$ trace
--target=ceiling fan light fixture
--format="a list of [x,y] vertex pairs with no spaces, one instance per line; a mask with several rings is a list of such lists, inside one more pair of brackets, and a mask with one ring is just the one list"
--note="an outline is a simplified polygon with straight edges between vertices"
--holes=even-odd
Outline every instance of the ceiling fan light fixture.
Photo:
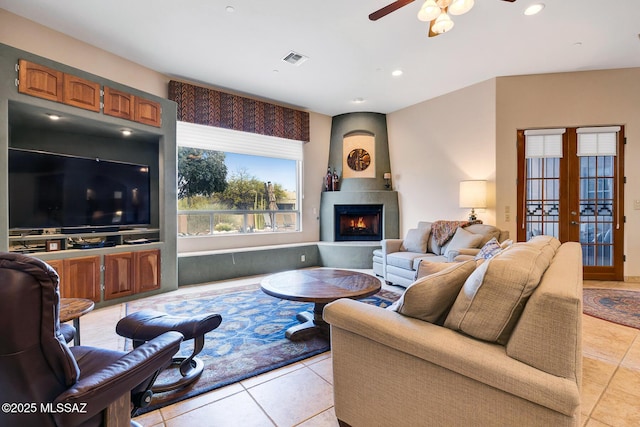
[[441,11],[440,7],[436,4],[435,0],[426,0],[420,9],[418,13],[418,18],[420,21],[427,22],[431,21],[435,19],[440,15]]
[[449,14],[454,15],[461,15],[471,10],[474,5],[474,0],[453,0],[447,10]]
[[432,31],[437,34],[441,34],[451,30],[454,26],[454,23],[447,14],[446,12],[442,12],[437,18],[432,27]]

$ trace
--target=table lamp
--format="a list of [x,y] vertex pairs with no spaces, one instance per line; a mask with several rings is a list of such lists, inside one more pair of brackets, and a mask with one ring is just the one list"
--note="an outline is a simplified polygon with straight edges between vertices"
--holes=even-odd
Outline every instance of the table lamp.
[[460,208],[470,208],[469,221],[474,221],[478,218],[475,213],[475,208],[486,208],[486,181],[482,180],[468,180],[468,181],[460,181],[459,204]]

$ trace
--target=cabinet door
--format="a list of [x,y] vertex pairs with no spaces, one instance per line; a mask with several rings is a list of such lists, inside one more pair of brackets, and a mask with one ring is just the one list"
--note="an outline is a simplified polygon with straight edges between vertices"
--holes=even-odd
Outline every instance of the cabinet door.
[[104,275],[104,299],[107,300],[132,295],[134,292],[134,257],[132,252],[112,254],[104,255],[104,264],[105,268]]
[[91,257],[72,258],[63,260],[63,272],[62,289],[61,293],[66,297],[84,298],[93,300],[95,303],[100,301],[100,256],[89,256]]
[[134,120],[141,123],[159,127],[161,126],[161,107],[159,103],[141,98],[135,96],[134,103]]
[[97,112],[100,112],[100,84],[68,74],[64,74],[63,95],[63,103],[77,107]]
[[19,59],[19,79],[18,92],[46,99],[53,101],[62,102],[63,96],[63,73],[59,71],[40,65],[25,60]]
[[147,250],[143,251],[135,252],[135,292],[138,293],[159,289],[161,285],[160,269],[161,265],[161,259],[160,250]]
[[44,261],[49,265],[55,270],[59,277],[59,290],[61,297],[68,297],[65,295],[63,295],[62,283],[63,271],[63,261],[61,260],[46,260],[48,261]]
[[134,120],[134,95],[114,89],[104,86],[104,114],[113,116],[129,120]]

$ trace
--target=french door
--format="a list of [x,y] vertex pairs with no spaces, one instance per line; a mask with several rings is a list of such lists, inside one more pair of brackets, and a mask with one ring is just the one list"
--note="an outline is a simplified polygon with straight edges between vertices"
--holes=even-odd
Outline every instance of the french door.
[[561,242],[572,241],[579,242],[582,246],[584,278],[595,280],[623,280],[624,204],[624,128],[620,126],[605,127],[522,130],[518,130],[518,228],[517,241],[526,241],[538,234],[555,235]]

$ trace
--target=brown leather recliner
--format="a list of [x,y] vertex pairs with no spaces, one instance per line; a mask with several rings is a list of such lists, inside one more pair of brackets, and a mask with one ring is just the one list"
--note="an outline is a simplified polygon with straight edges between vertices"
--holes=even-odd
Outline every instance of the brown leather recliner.
[[170,364],[173,356],[179,349],[182,336],[179,332],[167,332],[128,353],[83,346],[68,347],[60,330],[58,276],[50,266],[41,260],[20,254],[0,252],[0,322],[3,330],[0,336],[0,405],[0,426],[56,426],[60,427],[121,425],[129,420],[133,403],[148,391],[158,372]]

